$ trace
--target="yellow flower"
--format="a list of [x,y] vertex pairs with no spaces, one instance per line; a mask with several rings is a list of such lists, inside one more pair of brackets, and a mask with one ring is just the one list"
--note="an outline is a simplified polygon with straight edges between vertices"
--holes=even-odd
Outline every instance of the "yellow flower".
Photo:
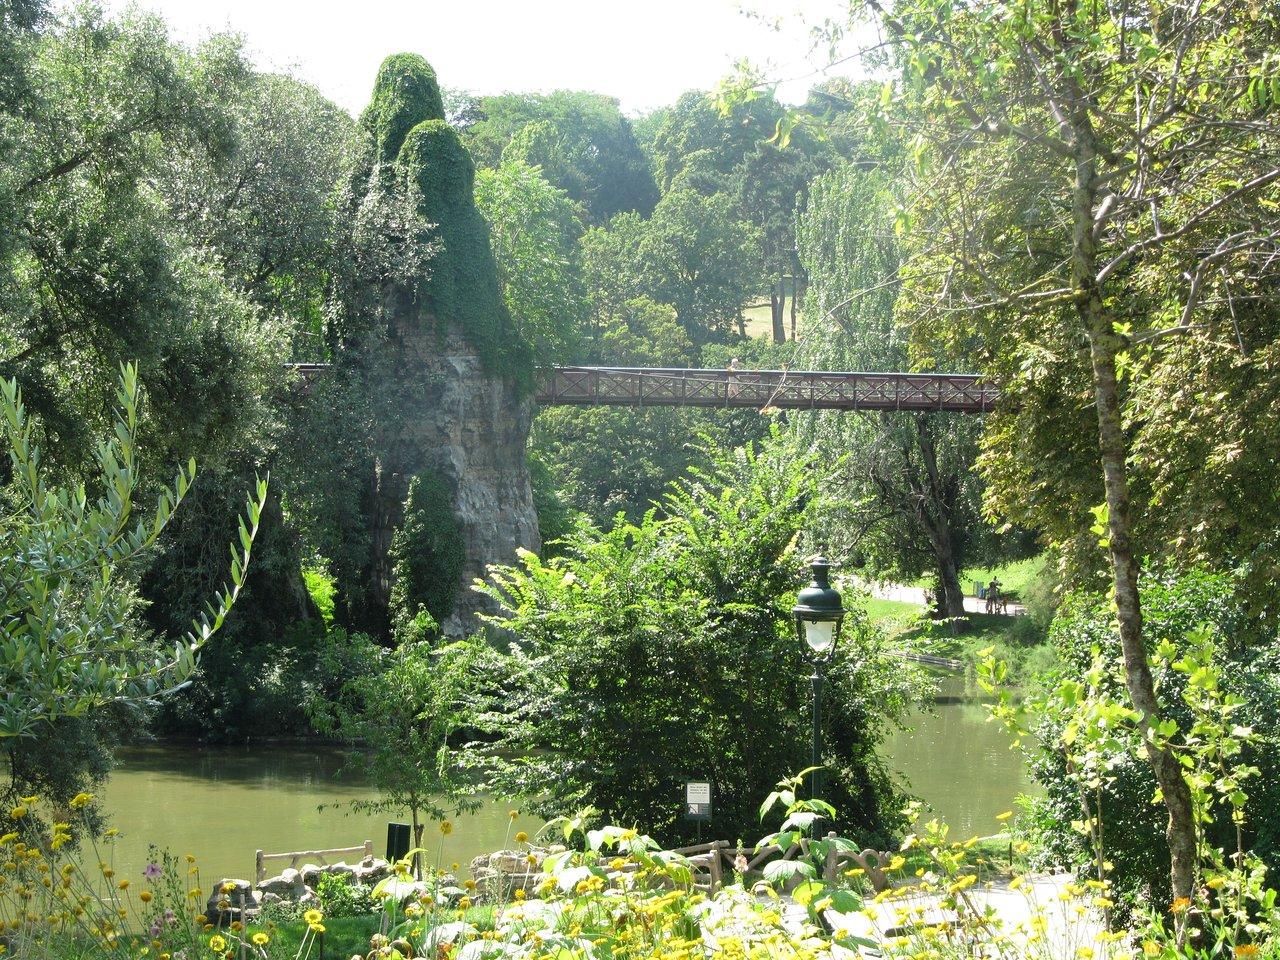
[[223,952],[227,947],[227,941],[220,935],[215,935],[209,939],[209,946],[212,951],[217,952]]
[[104,832],[104,836],[110,838],[118,836],[119,832],[118,828],[113,827],[108,829]]
[[318,922],[309,924],[309,928],[312,932],[317,933],[324,933],[326,929],[324,925]]
[[253,934],[252,939],[253,944],[260,946],[265,946],[269,941],[269,936],[265,933],[260,931]]
[[520,831],[515,835],[515,839],[517,843],[525,843],[529,840],[528,834],[524,831]]
[[518,901],[522,901],[526,899],[526,894],[525,890],[521,888],[516,890],[514,894],[514,898]]
[[471,898],[463,896],[458,902],[458,910],[468,910],[472,905]]
[[152,900],[153,896],[151,892],[144,890],[139,895],[139,899],[144,903],[148,903]]
[[469,891],[474,891],[476,887],[476,882],[472,879],[468,878],[463,884],[465,888]]
[[19,798],[19,803],[30,806],[37,804],[40,798],[36,795]]
[[1170,907],[1170,912],[1176,914],[1184,913],[1189,909],[1191,902],[1189,897],[1177,897],[1172,903]]
[[1206,881],[1206,887],[1213,890],[1218,890],[1225,886],[1226,882],[1225,878],[1221,876],[1214,876]]
[[11,809],[9,813],[9,818],[16,821],[25,817],[28,812],[28,808],[24,805],[20,805]]
[[230,924],[230,929],[234,932],[239,932],[243,930],[243,924],[238,919]]
[[82,792],[72,798],[69,804],[70,808],[78,810],[82,809],[91,803],[94,799],[94,795],[90,793]]
[[304,921],[310,925],[319,923],[323,920],[323,915],[320,910],[314,909],[310,909],[304,913],[303,917]]
[[228,894],[236,891],[237,885],[232,882],[225,882],[220,887],[220,891],[223,893]]
[[518,817],[519,813],[518,811],[513,809],[508,811],[509,818],[513,821]]
[[185,859],[188,864],[195,864],[196,860],[195,856],[190,854],[185,855]]
[[447,836],[451,834],[453,829],[453,825],[449,820],[444,820],[439,823],[439,828],[442,835]]
[[118,889],[122,890],[127,890],[129,886],[130,881],[126,878],[119,881],[118,884]]
[[1259,947],[1255,944],[1241,944],[1234,947],[1233,954],[1236,957],[1251,957],[1256,956],[1259,952]]
[[194,922],[199,925],[203,925],[208,921],[208,917],[203,914],[199,914],[194,917]]

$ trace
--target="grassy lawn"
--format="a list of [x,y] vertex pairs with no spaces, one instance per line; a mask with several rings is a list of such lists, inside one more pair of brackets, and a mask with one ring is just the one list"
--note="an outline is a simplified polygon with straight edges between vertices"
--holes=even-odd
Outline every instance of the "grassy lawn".
[[[324,919],[323,945],[317,940],[311,954],[312,960],[343,960],[357,955],[364,956],[370,950],[370,938],[380,930],[381,914],[367,915]],[[248,935],[263,929],[271,938],[268,950],[271,957],[292,958],[296,956],[306,929],[306,924],[299,920],[288,924],[249,924]],[[495,909],[491,906],[477,906],[469,909],[463,919],[481,931],[494,929]],[[456,911],[449,911],[448,920],[458,919]]]
[[864,602],[870,622],[884,625],[891,622],[904,622],[912,620],[920,615],[924,611],[920,605],[908,602],[883,599],[871,597]]
[[747,308],[743,311],[746,322],[745,326],[747,337],[772,339],[772,328],[771,309],[768,301]]
[[[323,955],[328,958],[348,958],[358,954],[362,956],[370,950],[370,938],[379,931],[380,915],[324,918]],[[248,933],[264,930],[271,938],[268,950],[272,957],[295,957],[307,928],[305,923],[300,920],[289,924],[249,924]],[[318,940],[311,955],[318,958],[320,954],[320,944]]]

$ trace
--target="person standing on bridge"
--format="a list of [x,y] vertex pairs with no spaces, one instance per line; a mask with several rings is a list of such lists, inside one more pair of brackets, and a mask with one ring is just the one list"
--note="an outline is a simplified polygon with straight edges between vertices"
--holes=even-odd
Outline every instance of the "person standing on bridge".
[[737,398],[740,387],[735,382],[735,373],[741,369],[741,363],[738,357],[732,357],[727,368],[727,398],[732,399]]

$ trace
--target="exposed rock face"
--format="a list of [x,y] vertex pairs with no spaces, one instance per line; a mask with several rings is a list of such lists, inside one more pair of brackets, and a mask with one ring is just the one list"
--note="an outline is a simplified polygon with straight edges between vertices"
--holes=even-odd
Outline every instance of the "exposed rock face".
[[517,548],[539,549],[539,535],[525,453],[532,412],[530,403],[510,381],[487,374],[474,347],[455,329],[440,337],[433,332],[403,328],[399,331],[401,374],[412,387],[403,391],[403,419],[396,425],[397,441],[379,467],[378,486],[383,524],[376,541],[383,545],[379,585],[389,599],[393,587],[391,541],[402,524],[410,477],[431,474],[440,479],[451,496],[451,507],[462,541],[463,555],[456,579],[453,610],[440,624],[447,635],[462,635],[476,628],[475,614],[486,607],[486,598],[470,588],[473,581],[484,576],[487,564],[511,562]]
[[[381,67],[370,105],[361,118],[365,152],[351,182],[348,206],[355,221],[388,224],[363,240],[368,249],[394,246],[408,237],[433,253],[421,267],[366,285],[356,326],[383,332],[386,351],[376,362],[386,397],[378,433],[370,575],[372,599],[389,613],[393,624],[426,609],[449,635],[467,634],[478,626],[475,615],[488,601],[470,588],[490,564],[512,562],[518,547],[537,550],[540,544],[525,451],[530,422],[531,353],[504,304],[486,225],[474,202],[474,166],[456,133],[445,121],[435,73],[422,57],[402,54],[388,58]],[[384,221],[364,216],[378,210],[412,210],[415,225],[396,218]]]

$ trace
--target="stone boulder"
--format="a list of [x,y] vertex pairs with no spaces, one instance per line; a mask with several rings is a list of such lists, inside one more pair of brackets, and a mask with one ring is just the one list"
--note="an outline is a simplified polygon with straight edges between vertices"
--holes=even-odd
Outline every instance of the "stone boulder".
[[266,879],[257,884],[256,890],[260,893],[271,893],[286,899],[299,900],[307,888],[300,871],[292,868],[286,868],[280,875]]
[[498,903],[508,900],[518,889],[531,894],[542,881],[541,868],[547,852],[539,850],[502,850],[475,858],[470,866],[478,897],[486,902]]
[[259,899],[249,881],[235,878],[226,878],[216,883],[206,905],[205,913],[213,923],[245,918],[256,912],[260,906]]

